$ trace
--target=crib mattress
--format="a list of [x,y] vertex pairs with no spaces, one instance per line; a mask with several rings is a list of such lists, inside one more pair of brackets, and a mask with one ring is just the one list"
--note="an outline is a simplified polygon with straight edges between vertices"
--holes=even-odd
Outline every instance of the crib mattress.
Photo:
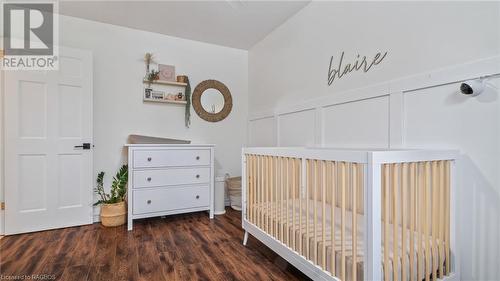
[[[257,216],[262,218],[265,223],[256,225],[267,233],[273,236],[297,252],[303,253],[306,258],[338,277],[342,276],[343,269],[347,280],[353,280],[352,271],[353,254],[352,227],[352,211],[345,210],[344,248],[345,264],[342,267],[341,209],[334,206],[334,216],[335,227],[332,235],[331,222],[331,204],[325,204],[325,226],[323,238],[322,202],[316,202],[316,209],[317,215],[316,228],[313,220],[314,206],[314,200],[309,200],[309,226],[307,226],[306,201],[302,199],[302,213],[299,207],[299,200],[289,200],[288,207],[283,200],[282,204],[275,202],[253,203],[252,208]],[[357,280],[363,280],[364,238],[364,218],[363,214],[357,214],[356,261]],[[401,271],[402,258],[401,254],[403,246],[399,239],[398,244],[398,260],[394,263],[393,237],[394,225],[390,223],[389,230],[390,244],[389,261],[387,265],[382,264],[383,271],[389,270],[390,280],[401,280],[401,276],[393,277],[393,263],[398,267],[396,271],[399,275]],[[415,238],[413,267],[415,280],[417,280],[417,269],[420,273],[422,277],[425,270],[424,252],[423,252],[425,240],[420,240],[423,246],[417,247],[420,243],[415,232]],[[405,259],[407,279],[410,279],[409,237]],[[430,250],[440,249],[443,256],[444,243],[437,241],[436,245],[432,245],[433,240],[429,238],[431,244]],[[398,235],[401,235],[402,228],[397,226]],[[334,255],[335,259],[333,268],[331,261]],[[435,261],[431,260],[429,264],[434,266]],[[408,236],[410,236],[410,230],[406,229]],[[334,242],[332,251],[332,238]],[[385,253],[382,252],[382,259]],[[418,259],[421,260],[418,266]]]

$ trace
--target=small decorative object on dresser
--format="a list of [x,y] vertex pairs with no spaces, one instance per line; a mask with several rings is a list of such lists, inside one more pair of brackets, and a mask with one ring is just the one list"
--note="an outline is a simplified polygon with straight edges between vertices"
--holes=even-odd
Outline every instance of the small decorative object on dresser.
[[110,194],[107,194],[104,190],[104,172],[100,172],[97,177],[97,186],[95,191],[100,198],[94,205],[101,205],[101,212],[100,216],[102,225],[108,227],[112,227],[122,225],[125,223],[126,215],[127,211],[125,201],[127,192],[128,172],[128,165],[123,165],[113,179],[111,187]]
[[128,149],[129,172],[131,176],[130,192],[128,192],[128,230],[132,229],[134,219],[209,210],[209,218],[213,218],[214,206],[214,145],[172,144],[167,138],[163,144],[160,138],[136,137],[129,139],[131,143],[126,145]]

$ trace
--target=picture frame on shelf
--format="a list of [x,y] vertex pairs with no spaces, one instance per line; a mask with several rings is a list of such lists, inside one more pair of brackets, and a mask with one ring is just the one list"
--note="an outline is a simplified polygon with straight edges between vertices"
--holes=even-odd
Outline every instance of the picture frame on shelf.
[[153,90],[151,94],[151,99],[156,100],[164,100],[165,96],[165,93],[161,91]]
[[151,88],[145,88],[144,91],[144,98],[147,99],[151,99],[152,95],[152,93],[153,89]]
[[170,65],[159,64],[158,66],[159,76],[159,80],[162,81],[176,82],[175,67],[176,66]]
[[164,100],[165,98],[165,93],[162,91],[154,90],[151,88],[145,88],[144,90],[144,94],[143,98],[146,100]]

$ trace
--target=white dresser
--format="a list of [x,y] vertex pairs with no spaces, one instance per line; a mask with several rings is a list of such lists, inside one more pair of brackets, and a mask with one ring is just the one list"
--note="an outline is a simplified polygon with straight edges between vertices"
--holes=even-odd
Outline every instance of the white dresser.
[[128,230],[132,230],[134,219],[208,210],[210,218],[213,218],[214,206],[214,145],[176,144],[128,144],[129,183],[128,196]]

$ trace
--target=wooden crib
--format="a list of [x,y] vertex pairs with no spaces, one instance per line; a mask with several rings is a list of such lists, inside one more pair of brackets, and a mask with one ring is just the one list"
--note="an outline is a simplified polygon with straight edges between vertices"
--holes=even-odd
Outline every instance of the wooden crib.
[[398,150],[384,151],[342,150],[319,148],[273,148],[244,148],[242,158],[243,199],[242,224],[245,231],[244,245],[251,234],[314,280],[459,280],[458,261],[455,233],[455,211],[454,169],[457,152],[440,150]]

